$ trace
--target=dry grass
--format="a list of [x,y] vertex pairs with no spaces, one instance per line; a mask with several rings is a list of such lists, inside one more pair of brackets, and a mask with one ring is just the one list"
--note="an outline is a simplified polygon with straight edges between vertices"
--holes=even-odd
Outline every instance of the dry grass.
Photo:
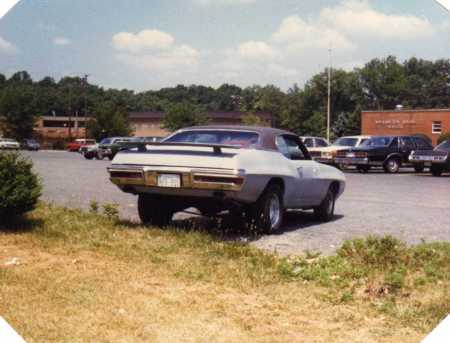
[[[424,329],[419,325],[408,325],[403,318],[396,319],[391,310],[381,311],[373,303],[355,295],[353,301],[335,302],[335,291],[319,282],[289,277],[280,268],[286,261],[247,246],[216,241],[204,233],[153,229],[115,223],[101,216],[41,205],[31,216],[30,225],[19,224],[0,229],[0,312],[28,342],[290,342],[419,342],[424,335]],[[397,310],[410,309],[410,303],[419,300],[427,304],[422,287],[417,293],[397,304]],[[431,304],[441,294],[436,285],[425,286]],[[18,264],[5,267],[5,262],[15,257]],[[447,281],[440,281],[443,290],[449,286]]]

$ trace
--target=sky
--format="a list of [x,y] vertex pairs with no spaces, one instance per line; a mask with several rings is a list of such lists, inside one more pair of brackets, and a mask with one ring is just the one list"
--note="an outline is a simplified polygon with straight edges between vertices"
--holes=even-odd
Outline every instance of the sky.
[[433,0],[319,0],[311,1],[289,0],[40,0],[22,0],[0,20],[0,72],[8,76],[19,70],[28,70],[35,81],[49,75],[58,80],[62,77],[89,74],[89,81],[106,88],[131,89],[138,91],[152,90],[184,84],[200,84],[216,87],[226,82],[242,86],[274,84],[284,90],[296,83],[301,86],[315,74],[324,70],[331,61],[333,67],[349,70],[362,66],[371,59],[394,55],[401,61],[411,57],[430,59],[450,58],[450,12]]

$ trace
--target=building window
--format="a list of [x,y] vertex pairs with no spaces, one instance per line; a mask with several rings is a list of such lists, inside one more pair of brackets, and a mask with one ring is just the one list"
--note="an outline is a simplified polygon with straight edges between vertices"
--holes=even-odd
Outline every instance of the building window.
[[433,121],[432,124],[432,134],[441,134],[442,132],[442,122],[440,121]]

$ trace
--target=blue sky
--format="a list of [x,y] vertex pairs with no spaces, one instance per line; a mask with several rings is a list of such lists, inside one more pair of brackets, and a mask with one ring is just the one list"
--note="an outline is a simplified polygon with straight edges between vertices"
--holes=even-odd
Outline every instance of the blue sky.
[[414,56],[427,59],[450,58],[450,14],[432,0],[409,1],[329,0],[304,1],[296,0],[76,0],[21,0],[0,22],[0,72],[9,76],[14,71],[25,69],[36,79],[49,75],[57,79],[64,75],[76,75],[91,74],[90,81],[106,87],[134,89],[138,91],[191,83],[215,86],[228,82],[242,86],[272,84],[286,89],[296,82],[301,85],[313,75],[324,69],[328,62],[328,50],[331,45],[333,66],[348,69],[362,65],[372,58],[394,55],[401,60]]

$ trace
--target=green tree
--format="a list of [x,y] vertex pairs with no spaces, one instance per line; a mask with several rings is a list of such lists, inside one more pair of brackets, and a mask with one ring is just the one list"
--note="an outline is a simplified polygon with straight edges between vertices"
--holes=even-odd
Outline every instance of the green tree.
[[264,120],[260,117],[252,113],[248,113],[243,116],[242,116],[241,120],[243,125],[252,126],[267,126],[268,123],[264,122]]
[[21,140],[32,136],[35,123],[37,116],[35,104],[35,91],[32,85],[22,85],[14,84],[3,89],[0,99],[0,113],[3,117],[3,126],[5,131],[5,135]]
[[207,124],[208,120],[207,116],[200,110],[198,106],[187,102],[183,102],[168,106],[163,119],[163,127],[171,131],[174,131],[184,127]]
[[108,137],[119,136],[130,136],[133,131],[129,125],[127,118],[126,111],[116,106],[111,101],[101,103],[95,107],[93,113],[94,115],[92,120],[88,124],[88,129],[91,135],[98,140]]

